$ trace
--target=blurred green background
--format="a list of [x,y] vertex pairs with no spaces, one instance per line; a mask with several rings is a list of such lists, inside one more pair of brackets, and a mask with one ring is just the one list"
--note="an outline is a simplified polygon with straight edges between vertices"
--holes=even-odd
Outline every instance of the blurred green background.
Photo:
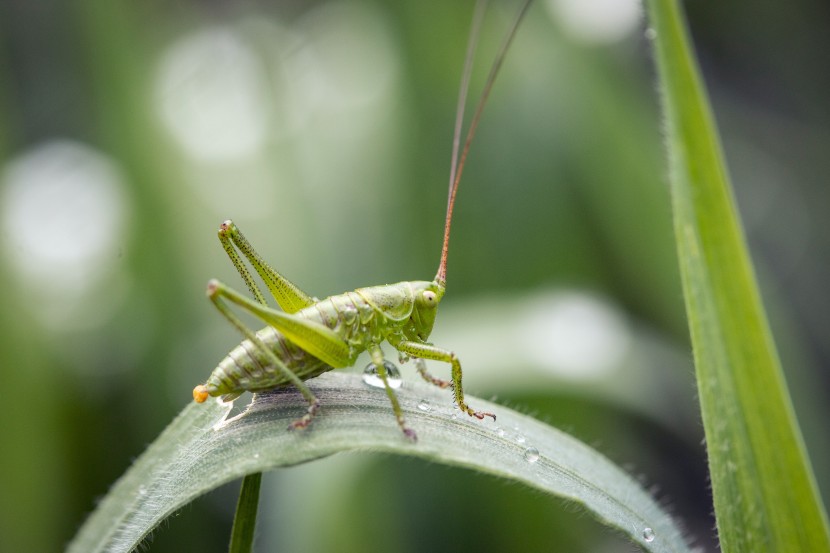
[[[433,277],[440,249],[453,120],[472,2],[339,0],[329,2],[155,1],[0,2],[0,380],[9,414],[0,452],[0,551],[60,551],[109,487],[189,400],[193,388],[240,339],[203,297],[210,276],[242,286],[214,235],[221,220],[233,218],[268,261],[310,293],[321,297],[362,286]],[[656,88],[645,26],[635,0],[539,0],[530,10],[495,88],[461,184],[449,264],[448,289],[432,340],[456,351],[465,365],[465,387],[566,429],[641,477],[705,550],[714,549],[712,508],[673,241]],[[740,208],[802,430],[825,499],[830,492],[830,443],[825,429],[830,391],[830,254],[827,176],[830,172],[830,74],[828,67],[830,4],[823,0],[789,2],[687,2],[690,23],[722,134]],[[353,454],[265,475],[258,543],[261,551],[503,551],[630,551],[633,547],[570,505],[479,475],[400,458]],[[236,482],[188,505],[153,535],[150,551],[225,551],[236,494]],[[512,0],[490,7],[472,90],[477,91],[518,4]]]

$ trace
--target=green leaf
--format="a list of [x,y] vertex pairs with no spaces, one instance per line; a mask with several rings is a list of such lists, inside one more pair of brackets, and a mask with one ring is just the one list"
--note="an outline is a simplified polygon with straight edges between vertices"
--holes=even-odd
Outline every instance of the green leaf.
[[691,53],[685,25],[676,0],[649,0],[648,9],[653,30],[667,126],[675,232],[694,354],[701,407],[704,422],[718,530],[723,551],[830,551],[830,531],[794,413],[765,315],[736,209],[713,118],[694,58]]
[[466,467],[524,484],[583,505],[608,525],[618,528],[646,550],[657,552],[681,552],[690,551],[674,522],[632,478],[600,454],[570,436],[526,416],[476,398],[468,398],[476,408],[495,411],[499,424],[457,415],[448,392],[422,383],[409,383],[397,393],[409,425],[419,434],[417,444],[405,439],[396,424],[384,390],[366,386],[360,375],[335,372],[308,381],[323,406],[310,428],[302,431],[287,431],[288,424],[306,410],[303,398],[291,389],[257,396],[242,414],[226,419],[232,406],[214,401],[188,405],[117,483],[86,522],[68,548],[70,553],[131,551],[162,520],[199,495],[246,474],[293,465],[345,451],[376,451],[417,457],[444,464]]

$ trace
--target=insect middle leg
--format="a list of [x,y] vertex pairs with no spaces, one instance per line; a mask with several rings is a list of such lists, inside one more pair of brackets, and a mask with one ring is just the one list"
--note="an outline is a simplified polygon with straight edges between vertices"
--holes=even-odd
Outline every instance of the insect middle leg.
[[453,352],[434,346],[416,342],[403,340],[395,343],[390,340],[390,343],[399,351],[412,356],[420,358],[446,362],[451,364],[452,368],[451,376],[454,395],[456,403],[461,410],[471,416],[481,419],[488,416],[496,420],[495,414],[487,412],[478,411],[469,407],[464,400],[464,396],[462,384],[462,372],[460,363],[457,357]]
[[433,376],[427,369],[425,361],[420,358],[416,358],[415,361],[416,370],[424,380],[440,388],[444,389],[451,386],[452,382]]
[[281,360],[257,337],[256,333],[241,321],[231,310],[225,300],[227,298],[244,308],[251,308],[243,302],[238,301],[239,295],[228,287],[216,280],[211,280],[208,284],[207,295],[220,312],[264,355],[267,361],[298,389],[309,404],[307,412],[303,417],[292,422],[289,428],[304,428],[309,425],[313,417],[319,409],[320,401],[298,376]]
[[387,395],[390,400],[397,422],[405,436],[413,441],[417,441],[417,436],[415,432],[406,426],[401,407],[398,399],[388,381],[388,377],[384,361],[384,356],[380,346],[374,344],[369,346],[368,351],[377,370],[378,374],[384,385]]

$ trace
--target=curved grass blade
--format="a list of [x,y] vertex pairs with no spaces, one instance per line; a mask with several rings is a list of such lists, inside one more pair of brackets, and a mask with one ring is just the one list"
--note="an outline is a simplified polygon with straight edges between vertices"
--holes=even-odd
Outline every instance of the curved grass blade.
[[688,40],[687,32],[676,0],[648,0],[648,12],[654,30],[657,64],[662,87],[670,164],[675,233],[696,368],[719,535],[723,551],[830,551],[830,530],[806,453],[760,298],[734,201],[711,111]]
[[[161,521],[194,498],[233,479],[260,471],[299,464],[344,451],[376,451],[417,457],[444,464],[466,467],[524,484],[580,504],[610,526],[618,528],[648,552],[690,552],[675,523],[629,475],[594,450],[570,436],[510,409],[475,398],[475,404],[498,413],[499,425],[455,416],[449,393],[421,383],[409,383],[397,392],[407,420],[420,439],[414,444],[403,438],[390,412],[385,392],[365,385],[358,374],[329,373],[308,382],[324,406],[311,427],[304,431],[287,431],[288,424],[305,408],[301,395],[289,390],[257,395],[243,414],[225,420],[231,406],[215,402],[205,405],[189,404],[115,485],[69,545],[69,553],[124,552],[134,549]],[[423,410],[425,400],[432,408]]]

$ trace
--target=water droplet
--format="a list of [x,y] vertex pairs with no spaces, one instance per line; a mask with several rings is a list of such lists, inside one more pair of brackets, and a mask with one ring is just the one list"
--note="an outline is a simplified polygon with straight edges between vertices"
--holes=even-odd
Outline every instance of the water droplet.
[[459,417],[457,411],[453,411],[451,414],[451,419],[454,420],[458,420]]
[[432,407],[428,401],[424,399],[423,399],[418,403],[417,408],[420,410],[424,412],[428,412],[432,410]]
[[540,454],[537,448],[531,446],[525,450],[523,455],[525,460],[530,463],[536,463],[540,458]]
[[523,435],[519,434],[518,433],[515,439],[516,443],[520,444],[524,444],[526,441],[526,439]]
[[651,527],[646,527],[643,531],[642,536],[643,534],[643,539],[647,542],[652,542],[655,538],[655,534]]
[[[375,363],[369,363],[364,370],[363,379],[364,383],[370,386],[383,389],[384,385],[383,381],[379,375]],[[402,386],[402,380],[400,372],[396,365],[388,361],[384,361],[384,365],[387,375],[387,380],[390,388],[397,389]]]
[[147,491],[145,487],[144,486],[140,486],[138,489],[138,494],[142,496],[145,495],[146,495]]
[[647,28],[649,29],[646,29],[644,34],[646,39],[650,40],[654,40],[657,36],[657,32],[656,30],[652,28]]
[[259,453],[255,453],[253,456],[254,459],[259,459],[260,455]]
[[495,429],[497,434],[499,437],[503,438],[506,436],[506,432],[503,428],[499,427],[498,427]]

